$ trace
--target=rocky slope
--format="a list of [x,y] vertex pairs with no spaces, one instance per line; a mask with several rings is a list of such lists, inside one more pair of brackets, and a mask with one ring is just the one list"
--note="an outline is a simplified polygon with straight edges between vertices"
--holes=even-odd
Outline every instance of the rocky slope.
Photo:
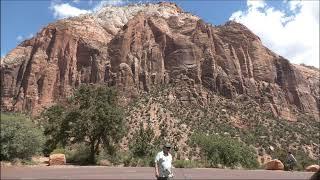
[[[128,122],[134,124],[138,121],[144,121],[145,108],[150,106],[150,112],[147,119],[152,120],[156,132],[162,121],[171,129],[172,134],[184,133],[180,144],[186,144],[188,132],[192,132],[195,124],[185,123],[175,126],[186,117],[178,115],[171,118],[170,112],[175,114],[181,108],[188,112],[193,110],[183,107],[204,108],[213,107],[205,110],[218,113],[215,107],[226,101],[235,105],[227,106],[234,110],[228,118],[233,126],[239,128],[252,126],[243,120],[250,119],[248,115],[242,118],[241,111],[246,110],[245,101],[250,100],[258,110],[256,112],[269,113],[274,117],[295,122],[301,121],[301,117],[309,117],[312,123],[319,122],[320,99],[319,92],[319,69],[290,64],[288,60],[274,53],[264,46],[259,38],[243,25],[235,22],[228,22],[224,25],[214,26],[203,22],[200,18],[185,12],[174,4],[170,3],[161,3],[157,4],[132,5],[121,7],[105,7],[95,13],[67,19],[60,20],[45,27],[33,38],[23,42],[4,57],[1,61],[1,107],[3,111],[27,111],[37,116],[44,108],[69,97],[75,88],[84,83],[96,83],[116,86],[121,93],[121,102],[133,108],[132,116],[128,117]],[[142,97],[150,97],[147,101],[136,109],[130,106],[131,101]],[[162,99],[149,95],[156,91]],[[160,109],[162,115],[158,118],[155,109]],[[168,112],[161,110],[167,103],[172,104],[166,108]],[[241,98],[246,100],[231,101]],[[163,89],[166,93],[160,96]]]

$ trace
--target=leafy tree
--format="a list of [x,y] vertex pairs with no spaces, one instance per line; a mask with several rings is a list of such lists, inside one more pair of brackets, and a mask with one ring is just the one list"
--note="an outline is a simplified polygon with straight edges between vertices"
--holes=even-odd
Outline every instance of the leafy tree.
[[31,156],[37,153],[41,152],[44,141],[44,137],[42,131],[37,127],[35,125],[31,120],[25,116],[17,114],[11,114],[1,113],[1,160],[13,160],[14,158],[27,159],[31,158]]
[[250,148],[243,143],[237,141],[233,139],[216,135],[194,134],[191,140],[193,144],[198,145],[201,149],[203,154],[210,165],[211,166],[216,166],[219,164],[224,165],[230,167],[234,167],[238,165],[248,168],[254,168],[258,166],[256,155],[254,154],[254,150]]
[[[59,109],[53,109],[52,117],[56,117],[56,120],[50,121],[46,129],[54,131],[47,131],[53,138],[63,145],[67,143],[81,143],[83,142],[89,145],[90,153],[89,161],[94,164],[95,160],[95,155],[99,153],[99,148],[102,143],[106,147],[104,148],[114,152],[114,146],[124,136],[124,127],[125,127],[123,110],[117,104],[117,92],[113,89],[105,86],[83,85],[79,87],[79,88],[70,99],[68,106],[68,110],[61,114]],[[50,126],[57,121],[59,127],[55,130]],[[53,136],[58,133],[60,135]]]
[[64,122],[65,110],[63,106],[59,105],[54,105],[49,108],[42,113],[43,120],[40,121],[41,123],[44,127],[44,133],[47,137],[45,145],[43,152],[47,155],[58,146],[62,146],[58,148],[64,148],[67,143],[67,137],[66,132],[67,130],[62,128],[64,127],[62,125]]

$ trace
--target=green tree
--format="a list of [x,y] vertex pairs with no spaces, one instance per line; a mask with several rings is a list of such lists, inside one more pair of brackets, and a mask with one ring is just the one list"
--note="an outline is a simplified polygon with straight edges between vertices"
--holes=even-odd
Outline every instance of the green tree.
[[[90,150],[89,161],[91,163],[95,163],[95,157],[99,152],[100,145],[103,144],[105,149],[110,151],[114,151],[114,145],[123,137],[125,126],[123,109],[117,104],[117,94],[115,90],[106,86],[86,85],[79,86],[79,88],[70,99],[68,106],[68,110],[61,114],[57,109],[52,117],[57,116],[56,120],[60,127],[55,129],[50,127],[54,121],[49,123],[49,128],[45,128],[54,130],[48,134],[53,135],[57,133],[61,135],[51,136],[54,138],[58,138],[57,141],[62,144],[71,143],[71,144],[84,142],[88,145]],[[63,119],[61,122],[59,118]]]
[[29,159],[33,155],[41,152],[44,141],[44,137],[41,129],[34,124],[29,118],[23,115],[15,114],[9,114],[1,112],[1,153],[1,160],[12,160],[15,158],[25,159]]
[[224,165],[230,167],[234,167],[240,165],[247,168],[254,168],[258,166],[257,158],[255,154],[253,149],[240,142],[230,138],[216,135],[194,134],[191,138],[192,143],[200,147],[205,158],[208,162],[210,166],[216,166],[219,164]]
[[130,143],[129,148],[131,152],[132,152],[134,156],[141,157],[152,156],[153,154],[154,147],[151,143],[152,140],[154,136],[154,133],[149,124],[145,130],[141,121],[139,130],[135,133],[132,143]]
[[43,119],[40,121],[42,125],[44,128],[44,134],[47,137],[45,145],[43,152],[47,155],[58,146],[62,146],[58,148],[64,148],[67,144],[67,137],[68,139],[67,133],[66,135],[67,130],[63,128],[64,121],[65,111],[64,107],[58,104],[59,105],[56,105],[52,106],[44,111],[43,111],[42,115]]

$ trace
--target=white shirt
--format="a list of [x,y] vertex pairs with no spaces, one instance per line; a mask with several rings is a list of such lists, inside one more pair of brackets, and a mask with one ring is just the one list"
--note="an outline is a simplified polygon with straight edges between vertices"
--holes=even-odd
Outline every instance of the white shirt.
[[173,176],[172,171],[172,156],[169,152],[167,156],[165,156],[163,151],[162,151],[158,153],[157,154],[155,158],[155,163],[159,164],[158,165],[159,171],[159,176],[162,177],[171,177]]
[[293,155],[291,154],[289,154],[287,158],[287,160],[291,163],[296,163],[297,161]]

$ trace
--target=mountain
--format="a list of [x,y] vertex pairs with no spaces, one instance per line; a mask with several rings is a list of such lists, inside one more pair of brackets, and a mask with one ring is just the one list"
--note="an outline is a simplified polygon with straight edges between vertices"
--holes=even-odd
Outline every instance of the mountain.
[[[2,97],[1,108],[5,111],[25,111],[37,115],[45,108],[65,99],[82,83],[105,84],[116,87],[121,95],[121,103],[127,107],[130,114],[127,118],[132,127],[136,127],[139,122],[153,122],[156,135],[160,135],[161,124],[169,129],[170,136],[173,142],[176,135],[180,133],[180,144],[186,145],[188,133],[201,129],[210,132],[227,132],[218,127],[217,121],[225,123],[241,134],[242,130],[258,127],[259,123],[266,123],[262,126],[278,128],[279,123],[287,127],[304,127],[294,133],[301,141],[307,139],[302,149],[315,159],[317,146],[314,133],[320,130],[316,125],[319,121],[320,97],[319,92],[319,69],[290,63],[287,59],[276,54],[264,46],[259,38],[244,25],[231,21],[219,26],[215,26],[206,23],[198,17],[186,12],[172,3],[153,4],[131,5],[120,7],[105,7],[94,13],[57,21],[45,27],[34,37],[23,42],[1,59],[1,91]],[[275,135],[269,140],[276,146],[283,143]],[[267,129],[262,136],[276,131]],[[303,138],[304,132],[299,131],[303,129],[309,132]],[[290,147],[295,146],[287,142]]]

